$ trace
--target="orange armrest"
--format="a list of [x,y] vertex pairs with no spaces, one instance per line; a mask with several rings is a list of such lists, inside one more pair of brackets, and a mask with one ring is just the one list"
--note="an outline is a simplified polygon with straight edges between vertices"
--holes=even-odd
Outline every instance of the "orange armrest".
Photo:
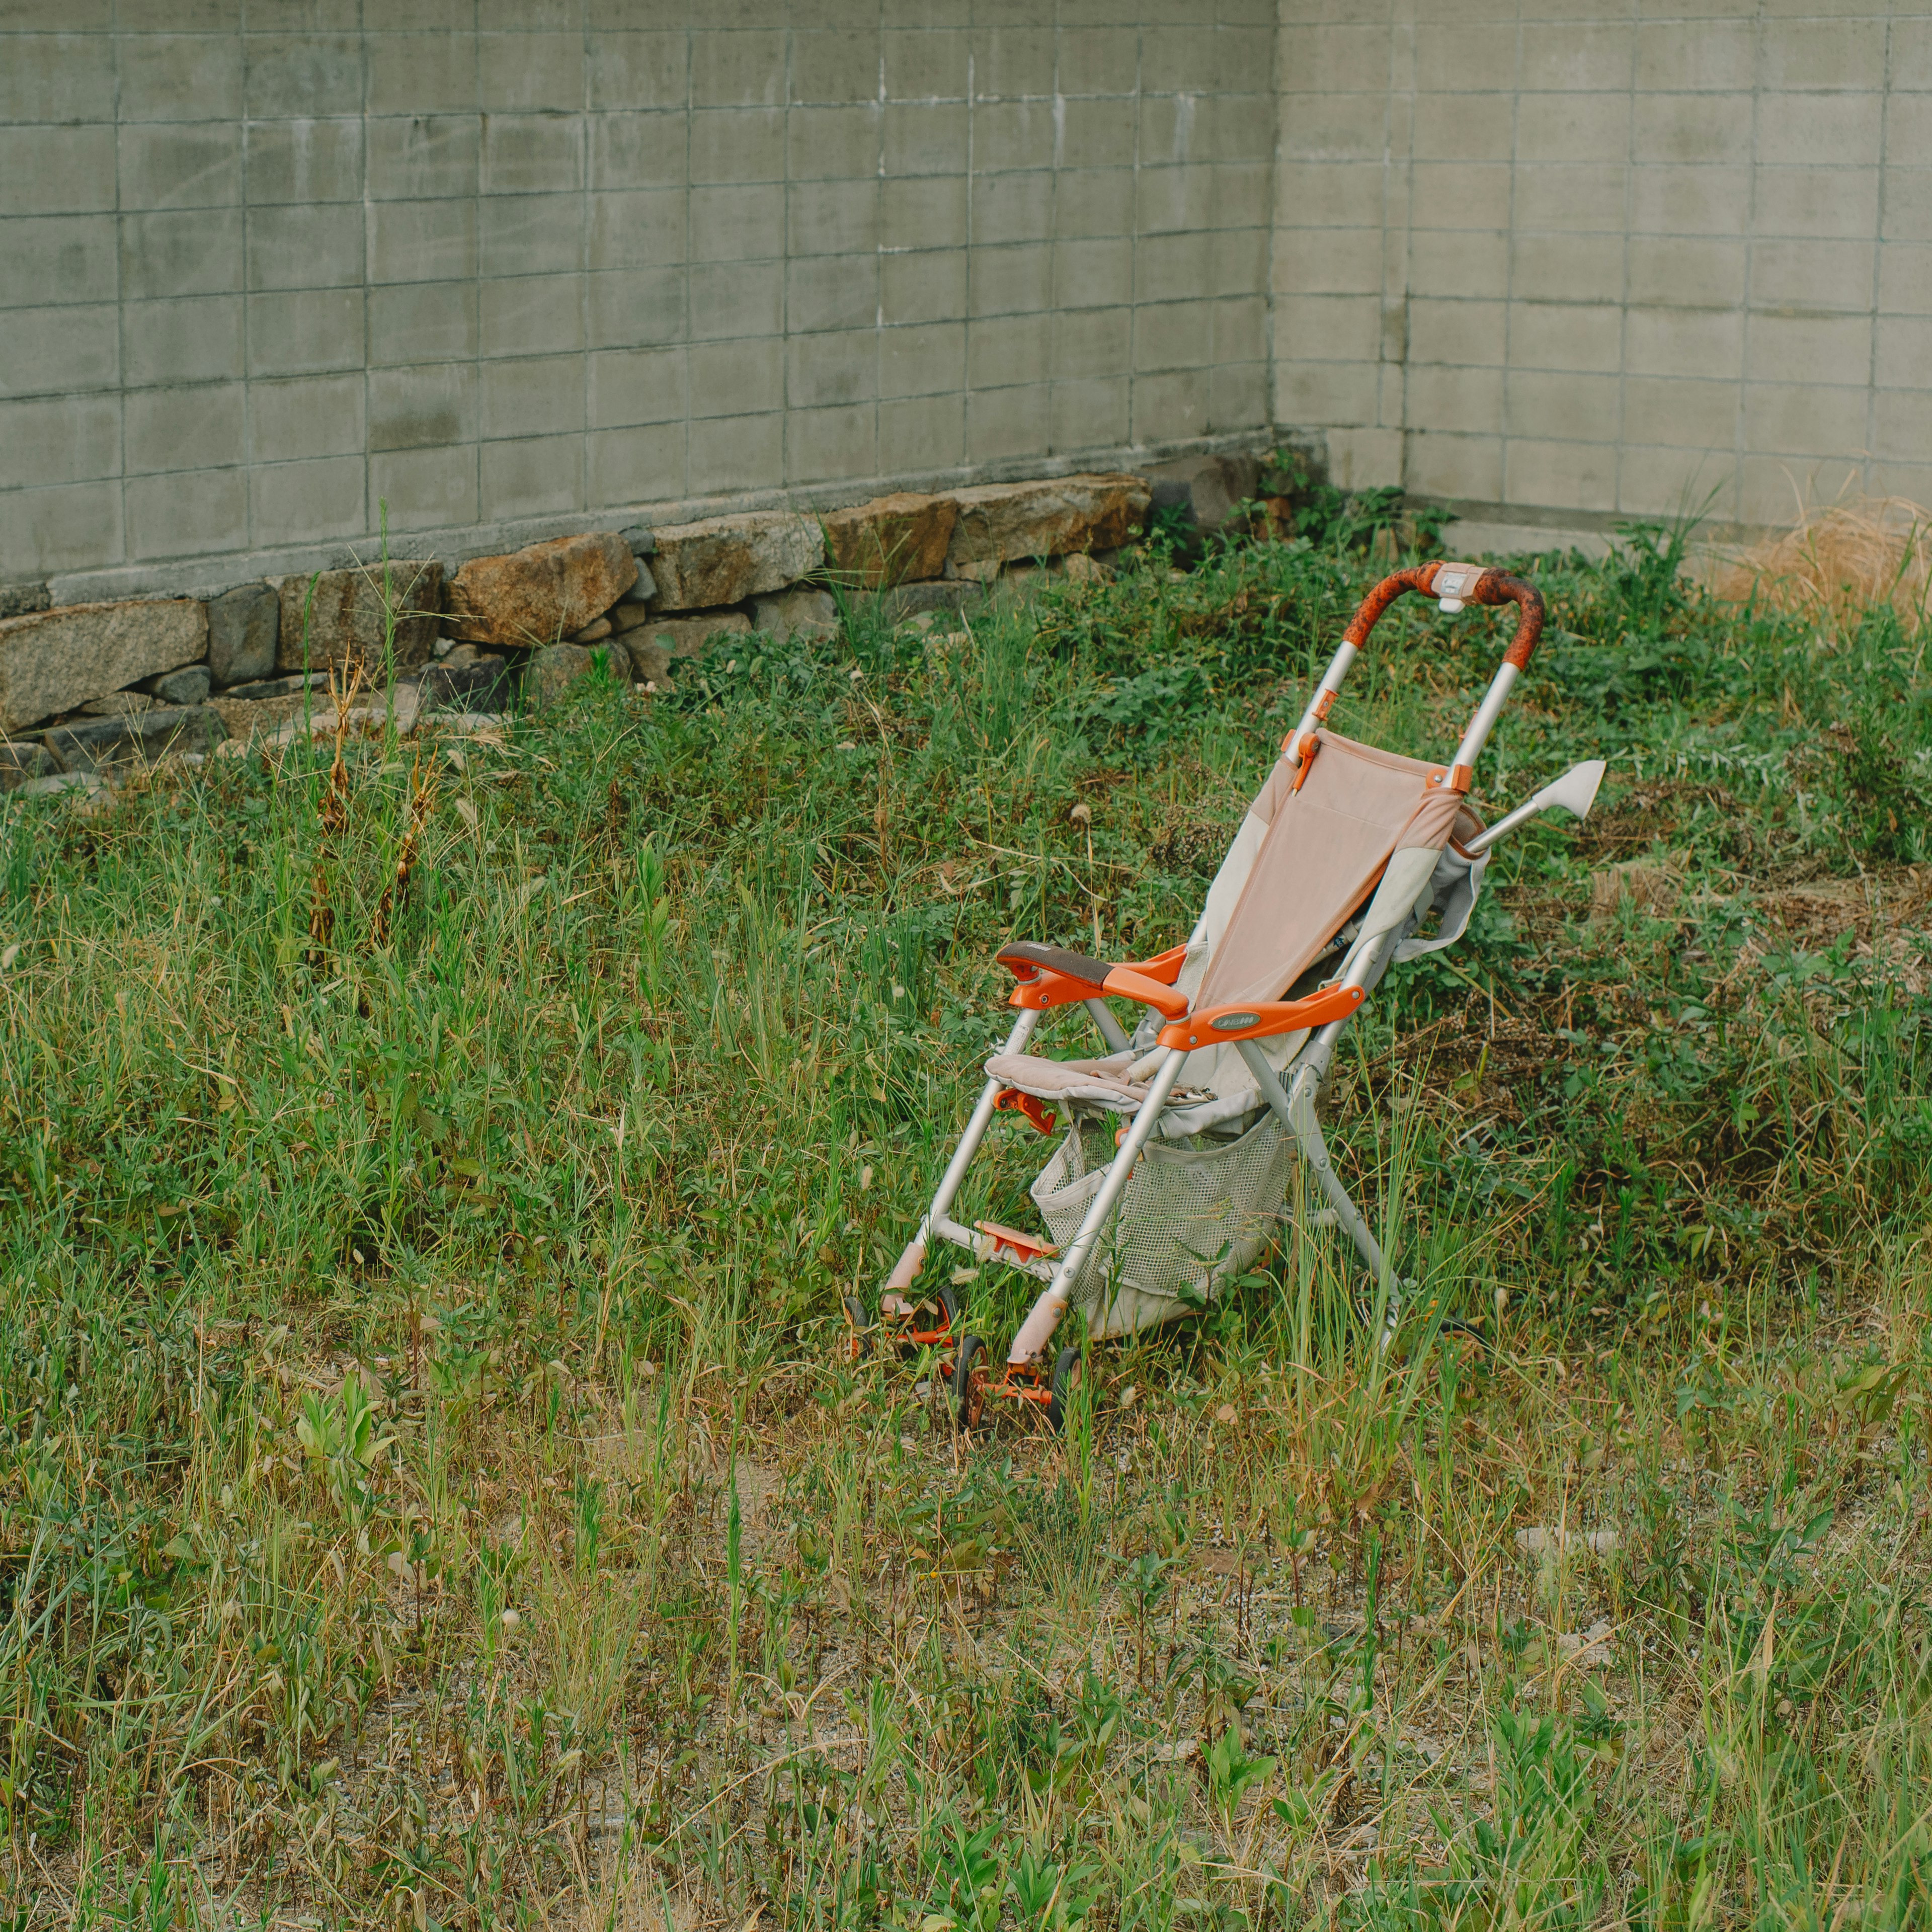
[[1209,1007],[1175,1021],[1162,1030],[1158,1042],[1163,1047],[1188,1050],[1246,1039],[1257,1039],[1322,1026],[1351,1015],[1366,998],[1360,987],[1345,986],[1323,989],[1298,1000]]
[[1152,1007],[1171,1020],[1178,1020],[1188,1011],[1188,998],[1135,968],[1117,965],[1108,970],[1102,988],[1108,994],[1129,998]]
[[1136,964],[1112,964],[1056,947],[1024,943],[1005,946],[997,957],[1019,980],[1008,1003],[1016,1008],[1041,1010],[1112,994],[1134,999],[1173,1018],[1186,1012],[1187,1000],[1169,990],[1185,959],[1186,946],[1175,947],[1150,961]]

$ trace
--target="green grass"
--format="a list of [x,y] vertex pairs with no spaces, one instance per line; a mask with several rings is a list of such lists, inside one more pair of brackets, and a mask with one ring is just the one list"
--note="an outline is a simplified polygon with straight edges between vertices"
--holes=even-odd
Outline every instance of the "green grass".
[[[1372,1216],[1426,1291],[1393,1350],[1371,1346],[1333,1237],[1304,1229],[1203,1316],[1106,1352],[1063,1441],[1018,1430],[962,1442],[908,1366],[843,1360],[838,1296],[872,1294],[908,1234],[1004,1021],[992,952],[1016,934],[1140,956],[1183,938],[1240,812],[1372,571],[1361,556],[1275,544],[1216,550],[1180,577],[1162,555],[936,641],[856,608],[831,645],[728,642],[650,704],[601,682],[494,742],[352,751],[332,794],[326,752],[217,761],[110,802],[10,801],[0,827],[0,1924],[40,1925],[1198,1927],[1851,1927],[1924,1922],[1932,1799],[1924,1543],[1932,1109],[1925,844],[1932,724],[1919,648],[1886,613],[1828,639],[1688,589],[1670,532],[1639,532],[1612,562],[1540,562],[1552,628],[1482,774],[1492,812],[1586,755],[1612,761],[1597,817],[1538,825],[1502,850],[1466,944],[1396,974],[1353,1031],[1330,1105]],[[1350,734],[1440,755],[1496,661],[1499,621],[1408,601],[1385,620],[1335,721]],[[964,1208],[1020,1221],[1048,1144],[1003,1116]],[[1007,1334],[1025,1297],[989,1269],[963,1288],[982,1333]]]

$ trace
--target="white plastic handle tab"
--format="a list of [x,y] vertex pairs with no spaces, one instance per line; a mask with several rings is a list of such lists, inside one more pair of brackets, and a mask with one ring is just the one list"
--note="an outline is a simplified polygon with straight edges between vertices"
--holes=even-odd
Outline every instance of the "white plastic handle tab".
[[1580,820],[1589,813],[1606,770],[1606,760],[1592,760],[1577,764],[1469,842],[1465,850],[1472,856],[1480,854],[1536,814],[1552,806],[1560,807]]
[[1464,609],[1466,598],[1483,574],[1483,566],[1461,563],[1444,563],[1438,566],[1432,582],[1432,592],[1437,596],[1440,609],[1446,614],[1454,614]]

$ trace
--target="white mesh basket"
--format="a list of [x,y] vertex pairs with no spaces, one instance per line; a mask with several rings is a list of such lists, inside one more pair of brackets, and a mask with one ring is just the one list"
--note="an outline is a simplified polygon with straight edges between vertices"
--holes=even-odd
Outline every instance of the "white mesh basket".
[[[1128,1182],[1120,1206],[1072,1286],[1072,1298],[1084,1313],[1094,1339],[1131,1332],[1182,1313],[1192,1299],[1210,1298],[1222,1280],[1246,1268],[1279,1228],[1294,1156],[1292,1144],[1270,1114],[1238,1138],[1193,1148],[1154,1142],[1148,1145]],[[1029,1192],[1061,1249],[1070,1245],[1114,1155],[1112,1134],[1096,1123],[1076,1121]]]

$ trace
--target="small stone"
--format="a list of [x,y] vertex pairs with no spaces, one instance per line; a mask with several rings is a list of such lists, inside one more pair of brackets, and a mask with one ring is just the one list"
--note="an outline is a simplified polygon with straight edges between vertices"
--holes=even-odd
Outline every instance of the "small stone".
[[302,674],[272,678],[231,687],[219,694],[225,700],[260,701],[299,694],[305,689],[326,690],[327,683],[326,674],[315,672],[305,677]]
[[825,560],[824,538],[816,519],[789,512],[757,512],[723,517],[658,530],[652,567],[660,610],[686,612],[734,604],[782,589],[818,571]]
[[748,634],[752,628],[749,620],[740,610],[724,610],[698,613],[675,618],[657,618],[646,626],[625,633],[625,642],[634,658],[639,638],[661,644],[673,658],[698,656],[710,638],[720,634]]
[[625,640],[635,680],[641,683],[662,685],[670,676],[671,656],[665,645],[655,637],[631,636]]
[[42,611],[50,607],[48,587],[44,582],[0,583],[0,620]]
[[571,640],[581,646],[602,641],[614,634],[614,627],[608,616],[599,617],[575,633]]
[[133,686],[143,677],[200,659],[206,652],[208,622],[205,607],[196,599],[168,599],[72,605],[0,620],[0,732],[13,731]]
[[1068,555],[1063,560],[1060,572],[1070,583],[1095,586],[1112,580],[1113,572],[1086,553],[1076,552]]
[[514,703],[514,681],[511,666],[505,657],[480,652],[470,645],[459,643],[443,659],[428,667],[420,682],[424,708],[481,713],[506,711]]
[[274,589],[265,582],[244,585],[223,593],[208,603],[208,664],[212,683],[220,687],[238,685],[270,676],[275,668],[280,619],[280,602]]
[[524,647],[548,646],[580,632],[632,587],[639,568],[628,544],[615,533],[599,532],[554,539],[504,555],[472,559],[460,568],[449,589],[454,634],[470,641]]
[[102,698],[93,700],[80,708],[82,716],[100,717],[120,716],[153,709],[156,700],[151,694],[134,690],[114,692]]
[[182,709],[156,709],[120,717],[106,718],[58,728],[46,734],[46,747],[68,772],[93,772],[122,764],[152,764],[170,755],[207,752],[228,735],[222,719],[212,708],[206,706]]
[[210,694],[212,681],[209,666],[196,664],[145,682],[145,688],[158,702],[166,706],[193,706],[206,702]]
[[31,779],[17,788],[18,795],[25,797],[46,796],[70,790],[83,791],[90,796],[99,794],[103,790],[103,781],[91,772],[54,774]]
[[921,612],[959,611],[976,608],[984,597],[982,586],[970,580],[950,579],[944,580],[907,584],[883,594],[879,605],[881,616],[889,625],[896,625]]
[[60,769],[57,761],[45,746],[35,741],[0,741],[0,792],[16,790],[32,781],[57,774]]
[[434,560],[392,559],[386,564],[278,579],[280,611],[277,665],[284,671],[314,670],[359,662],[364,668],[365,681],[380,680],[391,667],[399,674],[428,661],[437,630],[443,592],[442,565]]
[[646,526],[631,526],[620,533],[622,539],[628,544],[634,556],[641,559],[653,554],[655,548],[655,535]]
[[613,606],[605,614],[605,620],[611,625],[614,633],[619,634],[651,622],[651,614],[646,602],[633,594]]
[[838,627],[838,609],[833,597],[826,591],[802,586],[754,601],[752,628],[782,641],[797,635],[819,638],[836,635]]
[[829,561],[841,580],[862,589],[880,589],[916,580],[938,578],[943,571],[959,508],[955,498],[901,492],[829,514],[822,519]]
[[556,702],[571,686],[589,674],[593,668],[592,652],[574,644],[558,643],[533,653],[525,668],[525,687],[541,708]]

